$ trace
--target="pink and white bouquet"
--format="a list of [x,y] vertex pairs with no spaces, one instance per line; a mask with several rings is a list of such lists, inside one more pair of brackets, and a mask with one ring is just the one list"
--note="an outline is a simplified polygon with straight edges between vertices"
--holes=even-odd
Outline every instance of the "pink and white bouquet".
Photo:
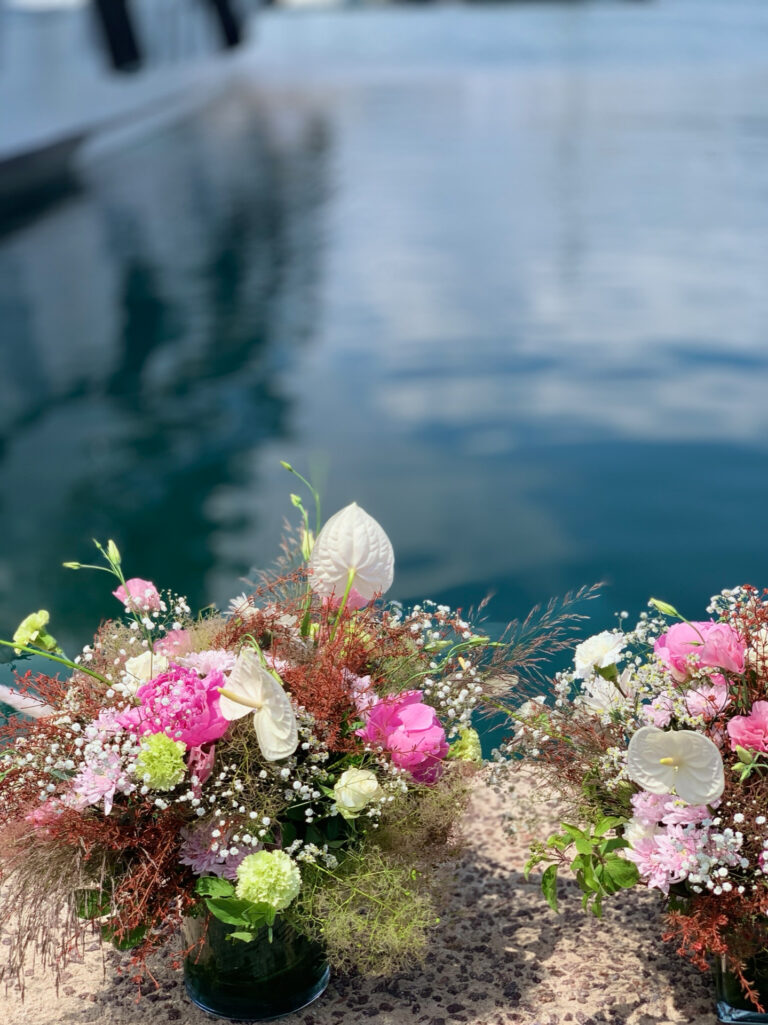
[[337,513],[317,533],[297,496],[292,497],[303,518],[298,540],[279,569],[232,602],[228,610],[193,615],[185,599],[138,577],[127,578],[117,545],[97,546],[104,562],[94,567],[69,562],[71,569],[95,568],[110,574],[118,612],[98,627],[94,640],[70,661],[49,632],[45,609],[26,618],[9,643],[19,651],[47,655],[60,675],[26,674],[6,697],[24,713],[0,728],[0,923],[9,930],[9,970],[22,978],[33,951],[60,971],[90,927],[132,952],[138,978],[148,955],[170,938],[186,915],[210,914],[238,927],[233,936],[244,944],[279,915],[300,933],[322,942],[332,965],[388,973],[423,956],[435,921],[435,866],[451,847],[481,744],[469,721],[486,688],[483,663],[494,645],[457,612],[427,601],[407,611],[379,599],[393,582],[393,547],[380,525],[354,503]]
[[515,735],[505,746],[508,753],[523,754],[537,775],[571,807],[567,823],[533,849],[529,868],[545,863],[541,888],[555,908],[557,871],[566,866],[574,872],[587,905],[600,915],[605,896],[639,884],[658,891],[666,902],[666,936],[677,938],[680,951],[704,969],[713,955],[727,965],[753,1007],[760,1003],[750,975],[753,957],[768,946],[768,597],[747,586],[724,591],[710,601],[707,620],[687,621],[670,605],[654,599],[633,630],[624,630],[624,612],[617,627],[588,638],[575,648],[572,668],[555,676],[553,694],[536,696],[511,712]]

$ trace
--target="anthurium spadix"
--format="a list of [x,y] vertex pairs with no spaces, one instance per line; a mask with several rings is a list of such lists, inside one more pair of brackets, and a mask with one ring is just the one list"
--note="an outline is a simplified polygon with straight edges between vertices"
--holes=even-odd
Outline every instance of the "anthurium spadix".
[[265,759],[269,761],[277,761],[291,755],[298,745],[297,723],[290,699],[276,677],[262,662],[254,650],[248,648],[241,651],[225,687],[219,689],[220,696],[219,705],[222,716],[232,722],[252,712],[258,744]]
[[309,563],[311,588],[320,597],[341,599],[353,587],[366,602],[389,589],[394,578],[394,552],[389,538],[378,522],[354,502],[333,515],[322,528],[315,541]]
[[644,726],[635,733],[629,742],[627,765],[629,777],[647,791],[656,794],[675,792],[682,800],[693,805],[709,804],[721,797],[724,787],[724,774],[722,758],[716,745],[701,733],[690,730],[662,730],[654,726]]

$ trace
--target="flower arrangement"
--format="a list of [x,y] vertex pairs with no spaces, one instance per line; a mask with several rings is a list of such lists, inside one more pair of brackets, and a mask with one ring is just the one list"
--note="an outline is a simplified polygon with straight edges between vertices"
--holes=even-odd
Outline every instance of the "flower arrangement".
[[563,866],[573,870],[585,903],[599,916],[605,896],[639,885],[659,891],[666,903],[666,938],[677,938],[680,952],[705,970],[713,957],[734,975],[750,1006],[762,1010],[752,973],[755,958],[768,944],[768,594],[746,585],[715,596],[707,610],[712,619],[688,622],[670,605],[654,599],[633,630],[624,630],[625,613],[620,614],[618,627],[593,636],[575,647],[572,669],[555,676],[553,695],[538,695],[511,711],[515,734],[504,746],[507,753],[521,754],[569,808],[568,823],[533,848],[528,868],[545,863],[541,884],[549,903],[557,909],[557,873]]
[[138,577],[126,579],[121,554],[113,541],[99,547],[102,565],[64,564],[111,574],[121,614],[102,623],[91,644],[69,661],[49,632],[45,610],[26,618],[9,643],[19,652],[43,654],[70,671],[68,677],[27,673],[9,697],[25,714],[0,727],[0,924],[10,927],[6,972],[22,980],[32,950],[59,972],[90,927],[131,952],[135,978],[144,978],[147,957],[173,935],[185,916],[211,915],[234,926],[232,942],[247,943],[279,917],[323,945],[332,965],[383,975],[422,957],[437,919],[436,865],[456,842],[455,828],[481,751],[469,718],[484,695],[497,646],[458,613],[428,601],[409,610],[377,600],[393,583],[394,557],[389,538],[374,519],[353,503],[313,531],[299,496],[291,497],[302,518],[296,544],[286,544],[280,566],[223,613],[211,609],[194,617],[185,599]]

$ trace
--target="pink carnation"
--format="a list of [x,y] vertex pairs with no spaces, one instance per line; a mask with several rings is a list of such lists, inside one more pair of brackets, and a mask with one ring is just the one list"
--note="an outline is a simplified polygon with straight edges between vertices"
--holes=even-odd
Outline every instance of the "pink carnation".
[[654,651],[661,661],[670,671],[673,678],[679,682],[684,681],[695,667],[709,667],[742,674],[744,667],[745,643],[729,624],[710,621],[692,623],[681,622],[672,626],[667,633],[658,638],[654,645]]
[[733,751],[738,746],[748,749],[764,752],[768,751],[768,701],[755,701],[750,712],[747,716],[735,716],[727,723],[727,729]]
[[379,698],[373,687],[370,675],[358,676],[345,668],[342,672],[344,681],[348,688],[349,695],[354,702],[357,712],[362,715],[378,702]]
[[120,723],[140,735],[163,733],[175,740],[181,740],[191,749],[223,736],[230,723],[220,713],[218,688],[226,685],[222,672],[215,671],[202,679],[195,670],[182,667],[172,663],[166,671],[139,688],[136,695],[140,705],[120,715]]
[[442,760],[448,752],[445,732],[433,707],[422,703],[422,691],[408,691],[398,694],[390,695],[372,706],[368,711],[366,727],[357,731],[357,735],[371,744],[388,750],[396,767],[407,769],[417,781],[427,783],[434,782],[440,771]]
[[153,582],[137,578],[132,578],[126,581],[125,586],[122,585],[111,593],[122,602],[127,609],[145,612],[161,610],[161,601],[160,596]]

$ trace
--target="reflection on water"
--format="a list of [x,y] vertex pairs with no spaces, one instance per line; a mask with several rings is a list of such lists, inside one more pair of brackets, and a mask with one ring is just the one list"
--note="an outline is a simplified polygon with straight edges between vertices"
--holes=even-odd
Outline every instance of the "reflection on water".
[[114,536],[131,556],[133,571],[188,591],[194,604],[231,595],[238,575],[272,558],[292,485],[278,465],[281,458],[316,473],[330,512],[355,498],[384,524],[396,545],[398,597],[476,601],[495,589],[492,617],[503,621],[553,593],[603,578],[613,584],[596,613],[610,623],[610,609],[639,610],[651,592],[698,616],[710,592],[744,580],[768,581],[763,511],[767,507],[768,261],[768,50],[768,10],[763,3],[682,0],[648,5],[574,4],[265,15],[247,89],[219,107],[90,167],[85,192],[0,242],[1,399],[0,623],[47,602],[65,635],[80,639],[105,607],[100,581],[88,581],[84,598],[57,562],[85,555],[90,536]]
[[[229,95],[226,103],[97,165],[88,190],[0,244],[0,320],[4,324],[0,389],[3,491],[0,618],[6,634],[22,608],[44,604],[56,610],[65,638],[106,612],[103,582],[59,569],[63,558],[90,559],[90,537],[116,536],[138,573],[157,573],[203,606],[213,557],[210,533],[227,525],[214,522],[208,504],[219,487],[237,487],[241,455],[265,439],[284,438],[289,401],[277,378],[284,361],[301,350],[314,315],[317,269],[317,210],[326,187],[324,125],[309,111],[272,124],[259,115],[248,95]],[[250,567],[245,553],[225,566],[233,581]]]

